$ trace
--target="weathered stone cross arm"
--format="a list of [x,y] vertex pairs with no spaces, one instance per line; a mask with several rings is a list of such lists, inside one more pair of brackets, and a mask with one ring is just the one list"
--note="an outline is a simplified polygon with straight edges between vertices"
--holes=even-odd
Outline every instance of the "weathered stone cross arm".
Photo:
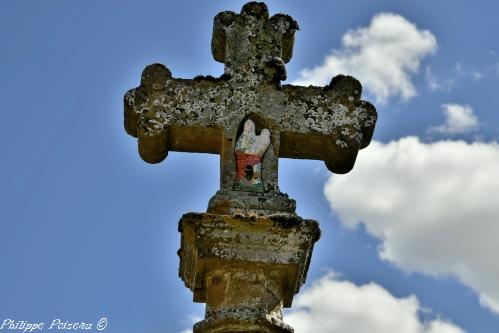
[[[215,153],[221,153],[223,137],[234,143],[240,123],[251,113],[273,120],[274,132],[281,132],[279,157],[285,157],[324,160],[331,172],[342,173],[348,172],[352,167],[358,150],[367,146],[371,139],[376,118],[375,108],[369,103],[359,100],[361,88],[359,82],[350,77],[336,77],[337,81],[324,88],[291,86],[287,85],[280,88],[271,89],[267,86],[238,89],[231,89],[229,82],[217,81],[172,79],[167,68],[157,64],[146,67],[141,86],[128,92],[125,97],[125,126],[128,133],[139,138],[139,151],[143,159],[150,163],[161,162],[167,155],[168,151],[181,151]],[[157,83],[148,82],[151,71],[162,84],[160,89],[151,88]]]
[[377,118],[376,110],[372,104],[360,99],[362,90],[360,82],[351,76],[338,75],[334,77],[329,85],[325,87],[307,87],[284,85],[281,90],[287,95],[284,104],[280,149],[280,157],[323,160],[330,171],[336,173],[347,173],[353,168],[358,151],[368,146],[371,140]]
[[288,15],[278,14],[269,19],[266,5],[259,3],[249,3],[243,7],[241,14],[223,12],[215,17],[212,45],[214,59],[225,63],[225,74],[217,79],[210,77],[200,77],[190,80],[173,78],[169,69],[159,64],[149,65],[143,72],[140,86],[129,91],[125,96],[125,128],[129,134],[138,137],[140,155],[146,162],[157,163],[163,160],[169,151],[180,151],[214,153],[222,155],[222,181],[234,178],[223,172],[233,169],[232,153],[243,122],[250,117],[256,124],[257,131],[267,127],[271,133],[271,151],[274,158],[283,157],[324,160],[329,170],[336,173],[344,173],[350,171],[354,164],[359,149],[366,147],[370,142],[376,120],[376,110],[370,103],[360,100],[362,88],[357,80],[349,76],[337,75],[327,87],[304,87],[288,85],[281,86],[279,82],[287,77],[284,63],[291,59],[294,34],[299,25]]

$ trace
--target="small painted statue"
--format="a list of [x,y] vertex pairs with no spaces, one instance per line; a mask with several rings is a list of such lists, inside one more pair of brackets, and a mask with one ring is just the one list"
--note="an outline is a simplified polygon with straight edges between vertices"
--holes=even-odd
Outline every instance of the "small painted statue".
[[264,155],[270,144],[270,131],[267,129],[263,129],[259,135],[256,135],[254,122],[249,119],[244,122],[244,128],[236,143],[235,149],[236,163],[236,181],[234,187],[235,190],[240,190],[260,192],[264,191],[262,180],[262,160]]

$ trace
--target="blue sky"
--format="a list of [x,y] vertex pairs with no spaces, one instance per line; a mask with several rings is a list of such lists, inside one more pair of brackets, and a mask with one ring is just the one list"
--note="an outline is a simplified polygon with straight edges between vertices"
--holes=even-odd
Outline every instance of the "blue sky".
[[[296,200],[300,216],[320,220],[323,236],[315,249],[306,285],[285,317],[299,332],[366,332],[440,332],[495,333],[499,326],[499,207],[496,203],[499,187],[499,127],[498,123],[499,43],[493,33],[499,30],[495,1],[370,1],[288,1],[267,1],[271,13],[285,12],[297,20],[301,29],[297,34],[293,58],[287,66],[289,83],[318,85],[340,72],[358,77],[364,84],[364,98],[376,103],[379,118],[372,145],[361,152],[354,171],[344,176],[331,176],[321,161],[280,160],[280,188]],[[3,153],[0,168],[0,324],[6,319],[51,323],[53,319],[71,322],[96,322],[105,316],[109,321],[106,332],[183,332],[205,311],[202,304],[192,304],[192,295],[178,277],[178,220],[184,212],[205,210],[209,199],[218,189],[218,155],[170,153],[165,163],[148,165],[139,158],[135,140],[123,131],[123,94],[138,85],[141,71],[148,64],[159,62],[169,67],[175,77],[191,78],[199,74],[220,76],[224,68],[213,60],[210,50],[212,19],[222,10],[239,11],[245,1],[5,1],[0,2],[0,85]],[[349,321],[339,307],[349,309]]]

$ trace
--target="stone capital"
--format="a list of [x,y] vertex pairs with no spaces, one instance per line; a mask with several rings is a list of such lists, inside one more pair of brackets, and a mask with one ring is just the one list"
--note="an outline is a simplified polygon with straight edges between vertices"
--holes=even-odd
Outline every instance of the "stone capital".
[[179,274],[186,286],[194,292],[194,301],[206,303],[206,319],[195,325],[194,333],[235,332],[292,332],[291,328],[282,322],[282,307],[290,307],[294,296],[304,284],[314,244],[321,235],[317,222],[289,215],[278,215],[263,217],[245,217],[241,215],[226,215],[189,213],[184,215],[178,224],[181,233],[180,268]]

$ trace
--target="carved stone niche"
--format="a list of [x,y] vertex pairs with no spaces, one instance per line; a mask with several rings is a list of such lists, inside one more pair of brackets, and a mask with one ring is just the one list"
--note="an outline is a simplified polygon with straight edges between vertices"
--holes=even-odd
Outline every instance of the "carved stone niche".
[[208,206],[208,213],[234,215],[234,214],[266,216],[276,214],[295,214],[296,205],[295,200],[289,198],[287,194],[280,192],[278,184],[278,169],[280,141],[280,124],[255,112],[250,112],[240,119],[230,130],[231,144],[222,154],[224,174],[230,175],[230,179],[224,179],[224,183],[230,183],[229,187],[224,185],[211,199]]
[[182,234],[181,247],[179,251],[180,263],[179,274],[186,286],[192,290],[194,301],[206,303],[206,318],[194,326],[194,333],[227,333],[231,332],[288,333],[293,332],[292,328],[283,322],[282,307],[291,307],[293,298],[305,281],[314,244],[320,238],[320,231],[316,221],[287,216],[253,217],[190,213],[184,215],[179,223],[179,230]]

